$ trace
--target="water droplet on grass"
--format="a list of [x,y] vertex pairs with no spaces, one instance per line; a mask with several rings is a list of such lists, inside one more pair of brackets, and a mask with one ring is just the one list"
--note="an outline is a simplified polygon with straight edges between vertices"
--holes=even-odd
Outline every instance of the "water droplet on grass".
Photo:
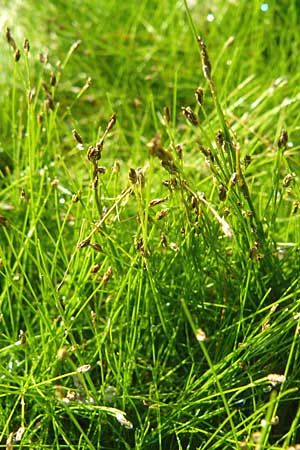
[[262,7],[260,8],[262,12],[264,12],[268,11],[269,7],[268,3],[264,3],[260,6]]

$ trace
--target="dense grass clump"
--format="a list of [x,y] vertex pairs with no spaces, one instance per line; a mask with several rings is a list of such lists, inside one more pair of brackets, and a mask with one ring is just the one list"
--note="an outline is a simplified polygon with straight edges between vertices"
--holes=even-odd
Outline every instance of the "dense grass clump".
[[164,0],[135,2],[101,1],[48,2],[41,12],[35,0],[17,3],[3,2],[0,87],[0,387],[0,448],[115,449],[294,449],[300,447],[299,418],[299,253],[300,249],[299,140],[298,7],[296,2],[204,2]]

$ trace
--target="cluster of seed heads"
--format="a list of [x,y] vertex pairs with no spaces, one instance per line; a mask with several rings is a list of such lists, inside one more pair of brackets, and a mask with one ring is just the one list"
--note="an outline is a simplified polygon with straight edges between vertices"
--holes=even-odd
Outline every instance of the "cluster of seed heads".
[[173,154],[168,150],[164,149],[161,142],[161,138],[160,134],[156,134],[154,138],[147,144],[150,156],[156,157],[160,159],[161,163],[162,166],[171,174],[178,174],[179,172],[178,168],[175,162]]

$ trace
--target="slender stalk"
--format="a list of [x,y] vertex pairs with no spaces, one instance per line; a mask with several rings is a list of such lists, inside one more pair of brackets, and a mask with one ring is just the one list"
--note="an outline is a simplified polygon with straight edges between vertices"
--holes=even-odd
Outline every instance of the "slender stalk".
[[228,403],[218,376],[216,372],[212,361],[204,343],[206,339],[205,335],[202,331],[199,338],[199,330],[196,326],[194,322],[187,306],[184,299],[180,299],[181,305],[190,325],[204,355],[216,384],[219,392],[222,399],[225,410],[231,427],[232,434],[236,444],[236,448],[239,448],[239,443],[235,427],[233,420],[233,416],[230,410]]

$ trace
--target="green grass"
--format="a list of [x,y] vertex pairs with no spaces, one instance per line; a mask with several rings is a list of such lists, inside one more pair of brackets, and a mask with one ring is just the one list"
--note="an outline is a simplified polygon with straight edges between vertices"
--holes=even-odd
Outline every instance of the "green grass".
[[[131,2],[101,1],[50,2],[41,9],[35,0],[13,5],[5,0],[1,20],[0,81],[0,447],[38,449],[256,449],[291,449],[300,444],[299,347],[299,253],[300,249],[299,138],[299,15],[297,1],[188,2],[171,0]],[[204,76],[197,34],[203,38],[212,69]],[[4,34],[7,25],[22,56],[17,62]],[[203,87],[203,103],[198,105],[193,91]],[[192,108],[192,125],[182,113],[182,108]],[[25,36],[30,42],[29,52],[22,47]],[[40,52],[48,56],[48,62],[39,61]]]

